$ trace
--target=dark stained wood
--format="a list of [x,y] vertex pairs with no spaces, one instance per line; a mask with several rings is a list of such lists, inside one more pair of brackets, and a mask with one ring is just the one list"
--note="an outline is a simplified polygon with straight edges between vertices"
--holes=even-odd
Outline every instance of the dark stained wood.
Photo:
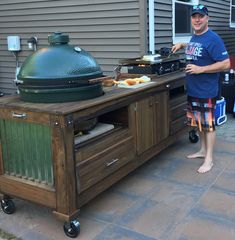
[[33,184],[32,182],[21,180],[18,179],[10,176],[6,176],[2,175],[1,177],[0,175],[1,188],[0,186],[1,193],[12,196],[13,197],[19,197],[19,196],[23,199],[31,201],[51,208],[55,208],[56,204],[55,189],[45,186],[37,184]]
[[27,110],[20,110],[12,108],[8,108],[4,109],[5,108],[0,108],[0,118],[3,119],[7,119],[11,120],[27,122],[34,123],[39,123],[45,125],[50,125],[50,115],[48,114],[44,114],[31,111]]
[[136,127],[136,131],[137,137],[136,135],[137,147],[137,153],[140,154],[142,153],[154,145],[154,129],[155,121],[153,121],[154,117],[154,113],[153,108],[154,102],[153,104],[154,98],[150,97],[145,99],[141,100],[136,103],[136,120],[137,118]]
[[94,99],[85,100],[81,101],[64,103],[52,103],[48,104],[42,103],[30,103],[21,101],[18,95],[16,96],[5,96],[0,98],[0,107],[9,108],[18,108],[16,109],[35,111],[33,112],[60,114],[64,115],[72,113],[93,107],[98,106],[105,103],[108,104],[112,104],[117,101],[118,102],[126,97],[129,101],[133,96],[138,96],[138,93],[143,94],[143,92],[148,91],[148,90],[152,91],[153,88],[158,87],[165,84],[173,84],[175,80],[180,78],[184,81],[185,72],[177,72],[177,73],[159,77],[151,78],[154,83],[147,85],[140,88],[132,89],[127,89],[115,87],[111,87],[111,90],[104,89],[105,93],[103,96],[98,97]]
[[56,206],[57,212],[69,215],[77,209],[76,202],[76,186],[75,182],[76,178],[75,173],[74,148],[74,144],[73,139],[74,138],[73,131],[73,123],[69,116],[66,118],[56,117],[56,115],[52,121],[54,123],[53,134],[53,157],[55,177],[55,184],[57,200]]
[[185,116],[186,115],[186,111],[187,105],[186,101],[183,101],[183,102],[172,108],[170,108],[170,120],[173,121],[177,119],[182,116]]
[[79,196],[78,203],[79,207],[81,207],[84,205],[92,199],[115,183],[140,166],[144,163],[150,160],[157,154],[176,141],[177,141],[178,137],[188,130],[187,128],[183,128],[181,132],[179,132],[176,134],[169,137],[160,143],[151,148],[151,152],[150,150],[146,151],[141,155],[134,161],[131,161],[124,166],[105,178],[98,182],[90,188],[82,192]]
[[155,142],[154,140],[155,145],[159,143],[165,139],[169,136],[169,92],[167,91],[163,91],[165,92],[161,92],[154,97],[154,108],[155,108],[154,112],[155,116],[154,117],[155,125],[155,129],[154,133],[155,137]]
[[104,148],[103,151],[99,152],[89,159],[86,159],[80,163],[77,167],[77,171],[79,172],[81,189],[80,190],[81,192],[95,184],[97,182],[116,171],[118,169],[134,159],[136,153],[133,150],[134,145],[132,137],[123,140],[108,148]]
[[85,162],[86,159],[94,158],[93,157],[103,151],[104,149],[109,148],[113,146],[117,143],[122,141],[123,139],[127,139],[131,134],[127,127],[119,129],[116,131],[112,132],[106,136],[100,137],[102,138],[99,137],[93,140],[91,140],[84,144],[79,144],[76,148],[75,159],[76,157],[76,164],[78,164],[83,161]]
[[[52,155],[54,186],[47,188],[41,184],[35,184],[31,182],[4,176],[3,153],[0,144],[0,192],[7,195],[17,197],[38,203],[52,208],[55,215],[60,219],[68,221],[77,217],[79,212],[79,208],[91,199],[161,151],[174,142],[179,134],[186,129],[183,122],[184,118],[182,109],[185,105],[186,100],[184,90],[182,93],[182,86],[184,89],[184,72],[179,72],[163,76],[152,76],[152,83],[139,88],[120,88],[116,86],[104,88],[105,94],[95,99],[91,99],[75,102],[50,104],[38,103],[29,103],[21,101],[18,96],[0,97],[0,118],[8,121],[12,119],[12,111],[21,114],[25,113],[27,117],[16,120],[50,126],[52,143]],[[75,145],[75,127],[78,122],[97,116],[98,121],[113,124],[115,129],[82,143]]]

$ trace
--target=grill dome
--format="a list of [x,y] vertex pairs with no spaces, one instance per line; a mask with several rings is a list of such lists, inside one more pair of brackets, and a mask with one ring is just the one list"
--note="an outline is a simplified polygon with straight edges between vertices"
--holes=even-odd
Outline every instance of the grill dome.
[[[48,36],[48,41],[50,45],[35,52],[25,60],[21,67],[17,78],[23,82],[19,87],[20,95],[22,100],[33,102],[56,102],[73,101],[95,97],[99,96],[103,94],[101,83],[95,83],[91,84],[88,80],[104,76],[103,75],[102,71],[96,60],[91,55],[91,54],[80,48],[69,45],[69,36],[58,32]],[[65,97],[71,92],[71,96]],[[54,97],[50,96],[52,93]]]

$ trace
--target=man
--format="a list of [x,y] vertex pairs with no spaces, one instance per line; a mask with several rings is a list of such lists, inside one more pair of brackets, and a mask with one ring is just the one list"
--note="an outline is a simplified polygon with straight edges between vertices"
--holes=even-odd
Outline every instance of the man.
[[201,145],[201,147],[199,151],[186,157],[190,158],[204,158],[204,162],[197,171],[200,173],[205,173],[211,170],[213,163],[213,149],[215,141],[215,120],[214,116],[216,103],[216,97],[218,96],[219,86],[219,72],[223,71],[230,68],[230,62],[229,57],[222,40],[219,36],[208,27],[208,22],[209,18],[208,13],[208,9],[202,5],[196,5],[192,7],[191,21],[194,32],[194,34],[188,44],[181,43],[175,44],[172,48],[172,52],[174,53],[182,48],[186,48],[186,56],[193,60],[185,67],[186,75],[188,102],[187,116],[189,124],[198,128]]

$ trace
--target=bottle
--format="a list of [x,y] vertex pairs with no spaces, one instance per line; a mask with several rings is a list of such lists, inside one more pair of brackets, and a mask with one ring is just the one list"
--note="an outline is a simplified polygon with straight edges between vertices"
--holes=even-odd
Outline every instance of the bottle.
[[234,80],[234,70],[232,69],[230,69],[229,74],[229,78],[230,80]]
[[191,61],[193,60],[191,55],[186,55],[185,58],[185,69],[187,65],[193,62]]
[[192,59],[193,60],[191,55],[186,55],[186,65],[192,63]]
[[225,73],[224,78],[224,82],[225,84],[229,84],[229,73]]

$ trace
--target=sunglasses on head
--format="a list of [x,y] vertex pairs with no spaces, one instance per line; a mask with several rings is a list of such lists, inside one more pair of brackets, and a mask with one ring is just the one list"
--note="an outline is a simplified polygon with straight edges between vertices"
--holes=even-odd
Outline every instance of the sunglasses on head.
[[207,9],[204,5],[200,4],[199,5],[195,5],[193,6],[193,10],[205,10],[207,12],[209,11]]
[[207,9],[204,5],[198,4],[200,5],[195,5],[193,6],[193,10],[202,10],[206,12],[208,15],[208,10]]
[[193,10],[200,10],[206,7],[203,5],[194,5],[193,8]]

